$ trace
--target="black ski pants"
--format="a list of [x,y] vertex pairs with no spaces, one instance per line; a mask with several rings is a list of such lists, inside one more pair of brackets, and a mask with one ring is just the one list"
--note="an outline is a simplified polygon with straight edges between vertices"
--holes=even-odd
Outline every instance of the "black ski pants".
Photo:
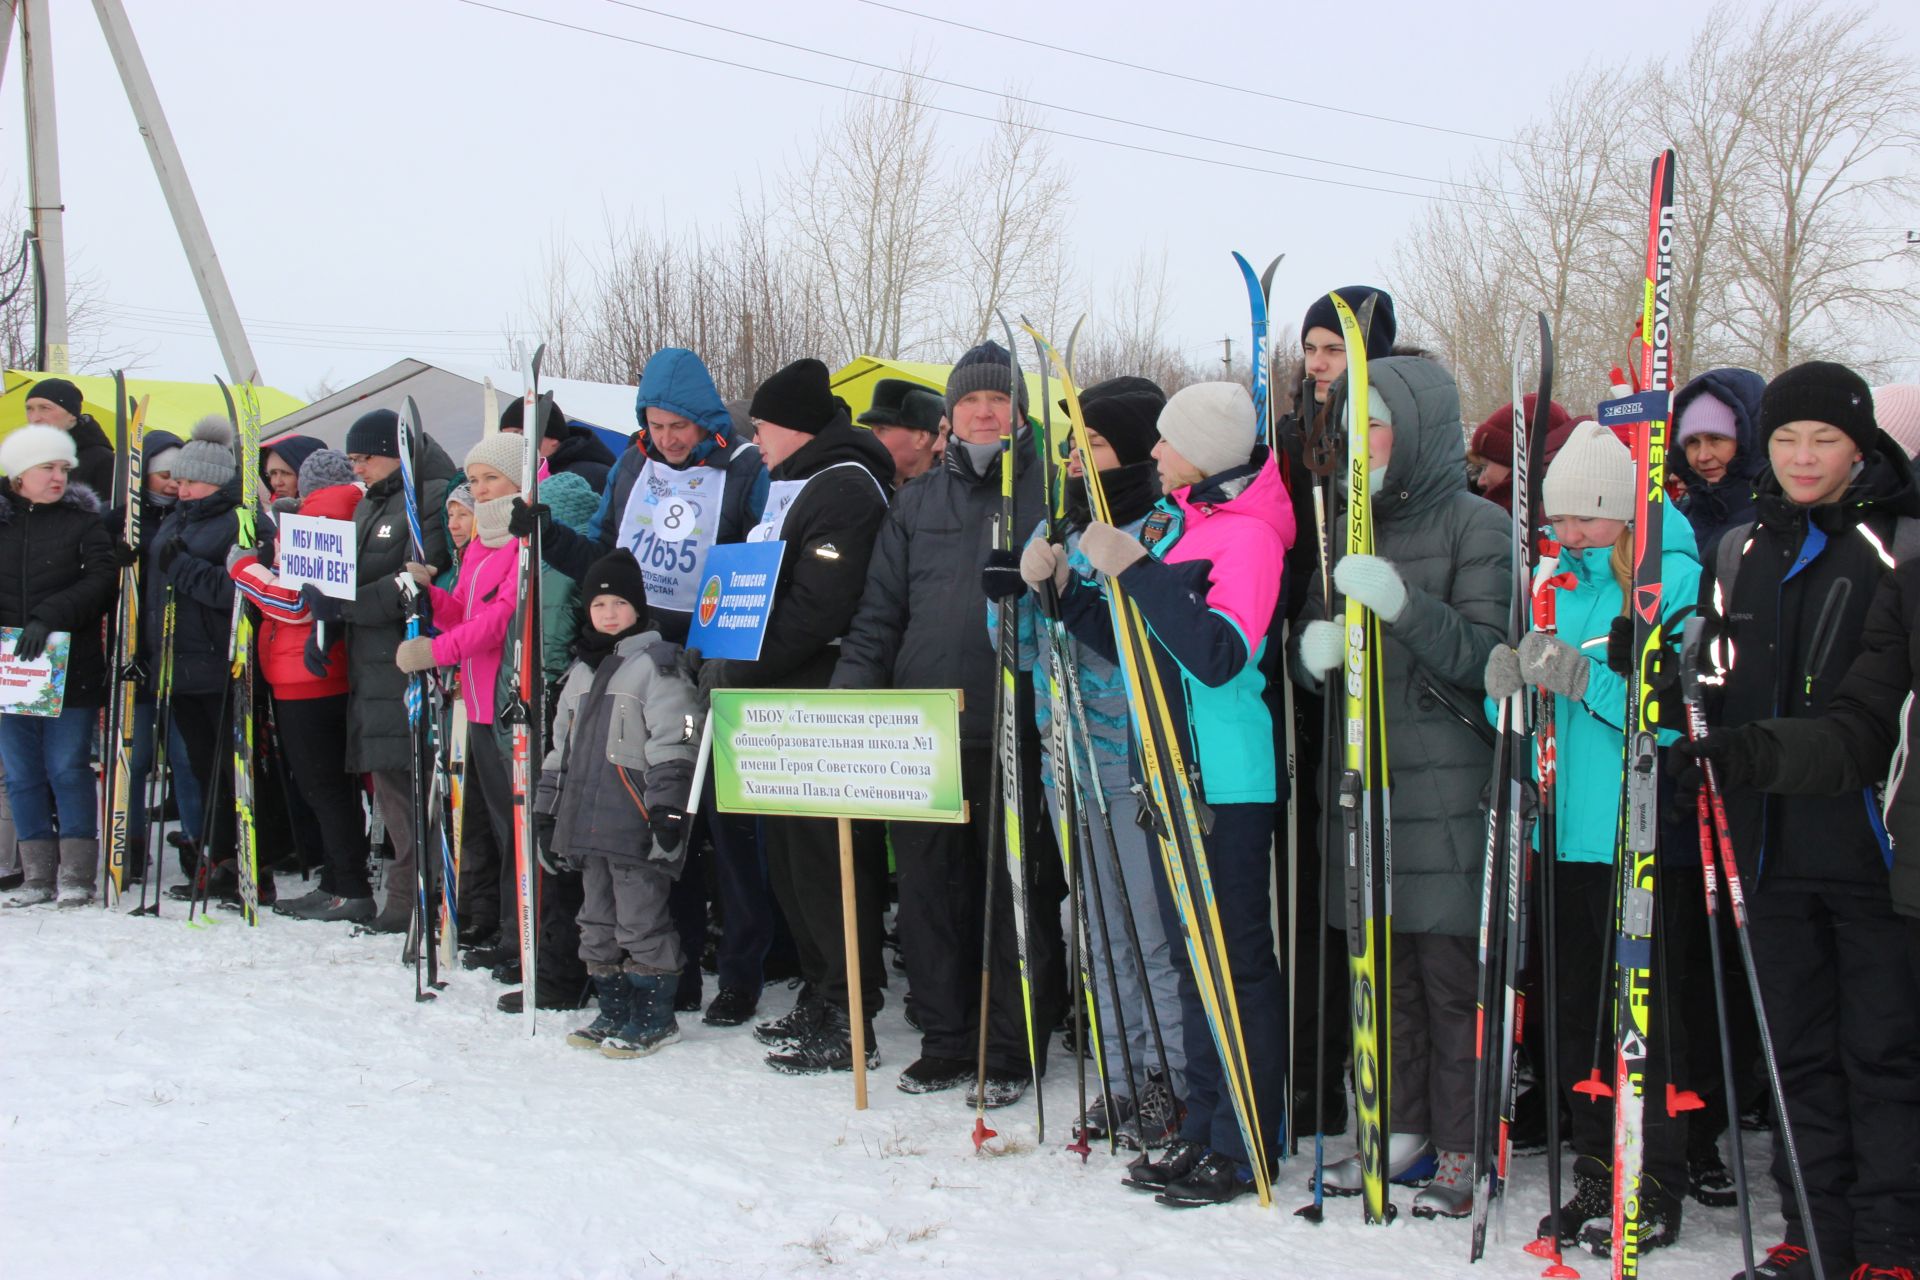
[[367,836],[358,778],[345,770],[347,694],[308,699],[275,699],[274,710],[291,786],[305,800],[319,831],[325,860],[321,886],[337,897],[352,899],[370,898]]
[[[1285,997],[1272,928],[1271,889],[1274,806],[1271,802],[1214,805],[1213,825],[1205,844],[1213,896],[1220,920],[1240,1028],[1270,1173],[1279,1156],[1287,1103],[1284,1085],[1288,1036]],[[1154,882],[1162,918],[1179,973],[1183,1043],[1187,1046],[1187,1109],[1180,1136],[1201,1143],[1251,1169],[1251,1161],[1226,1079],[1216,1039],[1194,978],[1186,929],[1179,917],[1164,869]],[[1189,885],[1196,905],[1202,900],[1201,885]]]
[[[837,821],[770,816],[765,822],[768,858],[774,894],[792,930],[804,977],[818,997],[842,1010],[849,1009],[850,986],[845,947]],[[878,823],[852,823],[855,928],[865,1015],[872,1018],[886,977],[881,951],[886,890],[886,855],[884,830]]]
[[[1750,900],[1752,937],[1763,1000],[1819,1242],[1826,1258],[1885,1266],[1920,1264],[1920,989],[1907,947],[1911,923],[1896,915],[1886,894],[1770,888],[1763,885]],[[1789,1179],[1783,1144],[1776,1143],[1773,1166],[1791,1243],[1806,1243]]]
[[[988,1006],[987,1063],[995,1071],[1024,1074],[1029,1068],[1028,1038],[1009,879],[1003,849],[989,846],[989,815],[1001,798],[990,789],[991,749],[967,744],[961,748],[963,791],[971,807],[967,824],[890,823],[897,876],[897,927],[915,1015],[922,1027],[922,1055],[972,1061],[977,1051],[982,938],[987,866],[992,859],[995,902]],[[1044,1073],[1049,1033],[1057,1026],[1067,998],[1059,905],[1064,895],[1064,876],[1047,827],[1038,778],[1038,749],[1021,753],[1030,767],[1024,865],[1027,877],[1028,957],[1033,1006],[1033,1056]]]
[[173,693],[170,708],[189,759],[183,762],[169,760],[171,768],[178,769],[183,763],[191,770],[203,799],[203,810],[198,823],[205,852],[215,863],[233,858],[235,838],[235,817],[232,786],[232,765],[231,708],[221,691],[197,694]]
[[[1614,1084],[1614,1009],[1615,871],[1612,864],[1561,861],[1556,869],[1555,906],[1560,1084],[1572,1117],[1571,1140],[1576,1156],[1589,1156],[1612,1168],[1615,1113],[1611,1098],[1573,1092],[1573,1086],[1587,1080],[1595,1064],[1610,1091]],[[1680,930],[1703,910],[1701,900],[1684,896],[1685,880],[1665,876],[1656,887],[1661,928],[1669,934],[1664,955],[1656,947],[1649,1013],[1651,1044],[1644,1070],[1644,1151],[1642,1172],[1675,1197],[1684,1197],[1688,1186],[1686,1162],[1687,1115],[1669,1116],[1665,1092],[1677,1063],[1684,1074],[1688,1060],[1684,1019],[1667,1014],[1670,995],[1684,989],[1688,975],[1672,966],[1683,962],[1687,950]],[[1600,1053],[1595,1057],[1597,1015]]]

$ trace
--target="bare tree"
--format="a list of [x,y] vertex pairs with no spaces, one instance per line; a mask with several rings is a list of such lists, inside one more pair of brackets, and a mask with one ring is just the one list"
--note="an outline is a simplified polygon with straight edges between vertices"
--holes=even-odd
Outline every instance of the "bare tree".
[[[26,238],[28,224],[17,188],[8,195],[0,216],[0,268],[7,268],[0,279],[0,357],[11,370],[37,368],[38,300],[33,255]],[[69,336],[69,363],[78,371],[135,367],[151,355],[152,346],[117,340],[118,332],[110,334],[111,320],[102,282],[96,274],[70,259],[67,280],[67,321]]]
[[1036,130],[1037,113],[1021,99],[1005,97],[998,126],[964,171],[976,180],[951,185],[965,193],[953,203],[953,223],[964,252],[962,296],[948,345],[966,347],[998,333],[997,313],[1046,312],[1039,304],[1056,299],[1065,288],[1063,247],[1071,198],[1070,174],[1055,161],[1044,135]]
[[836,338],[836,353],[902,357],[928,335],[930,313],[944,285],[955,278],[952,196],[938,173],[936,132],[916,67],[893,78],[878,80],[819,133],[814,154],[795,168],[786,181],[786,203],[794,215],[794,249],[804,257],[823,290]]
[[[1164,248],[1156,254],[1142,252],[1110,286],[1103,303],[1094,305],[1075,351],[1075,380],[1082,388],[1120,375],[1146,377],[1169,394],[1193,382],[1219,379],[1220,371],[1190,358],[1168,335],[1169,299],[1167,256]],[[1054,333],[1055,340],[1065,342],[1066,334]]]

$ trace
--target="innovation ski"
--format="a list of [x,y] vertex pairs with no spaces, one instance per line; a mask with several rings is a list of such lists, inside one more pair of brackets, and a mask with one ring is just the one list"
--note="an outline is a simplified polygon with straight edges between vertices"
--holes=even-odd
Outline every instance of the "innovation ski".
[[[133,807],[139,800],[132,794],[137,692],[143,675],[138,668],[139,642],[138,560],[121,568],[119,595],[113,633],[112,682],[109,697],[104,754],[109,779],[104,791],[107,806],[105,875],[101,900],[103,907],[117,902],[125,886]],[[148,399],[143,396],[128,414],[124,371],[114,373],[119,442],[117,450],[119,489],[126,504],[121,540],[127,548],[139,550],[141,505],[144,485],[142,440]]]

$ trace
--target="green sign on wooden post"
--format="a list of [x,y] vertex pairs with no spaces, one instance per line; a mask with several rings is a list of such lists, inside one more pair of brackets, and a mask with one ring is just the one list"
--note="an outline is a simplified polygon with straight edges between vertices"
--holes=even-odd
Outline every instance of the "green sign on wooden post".
[[723,811],[785,816],[960,823],[968,819],[960,766],[958,723],[961,693],[957,690],[715,690],[709,712],[717,806]]

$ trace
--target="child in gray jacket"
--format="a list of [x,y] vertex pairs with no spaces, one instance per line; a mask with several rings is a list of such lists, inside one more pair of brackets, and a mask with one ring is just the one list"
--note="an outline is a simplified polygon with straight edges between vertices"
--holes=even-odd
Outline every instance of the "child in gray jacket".
[[622,548],[597,561],[579,584],[589,625],[581,630],[557,702],[549,753],[544,761],[536,802],[542,849],[582,871],[584,901],[579,913],[580,953],[598,992],[599,1016],[568,1036],[568,1043],[618,1059],[647,1055],[679,1038],[672,1006],[676,980],[686,960],[668,909],[670,889],[685,865],[688,798],[700,724],[695,688],[676,666],[681,649],[649,626],[641,569],[631,553]]

